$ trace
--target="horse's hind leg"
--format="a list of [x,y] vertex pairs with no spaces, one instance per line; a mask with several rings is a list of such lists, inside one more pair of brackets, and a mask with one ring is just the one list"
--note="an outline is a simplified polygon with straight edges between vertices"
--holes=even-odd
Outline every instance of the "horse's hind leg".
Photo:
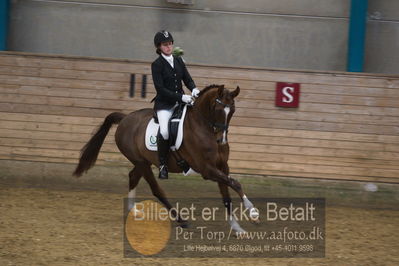
[[136,165],[129,173],[129,184],[128,203],[128,210],[129,210],[134,206],[135,202],[136,190],[136,186],[138,185],[139,181],[143,175],[143,170],[141,165]]
[[[161,187],[159,185],[151,169],[150,165],[147,165],[147,166],[143,168],[143,172],[145,180],[147,181],[150,186],[151,189],[153,194],[168,210],[172,209],[172,206],[168,200],[165,193]],[[172,217],[177,217],[177,222],[183,227],[187,227],[187,223],[185,220],[181,219],[177,212],[173,209],[170,213],[174,216]]]

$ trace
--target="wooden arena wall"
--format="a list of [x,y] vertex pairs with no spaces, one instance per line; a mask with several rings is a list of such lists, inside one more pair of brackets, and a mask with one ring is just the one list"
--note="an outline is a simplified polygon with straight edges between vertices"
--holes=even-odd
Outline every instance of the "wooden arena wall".
[[[334,179],[356,180],[399,183],[399,76],[390,76],[329,72],[295,71],[232,67],[189,65],[189,69],[198,87],[202,88],[210,84],[224,84],[233,90],[238,84],[242,90],[236,101],[236,112],[232,120],[229,135],[231,150],[230,165],[232,173]],[[152,83],[150,62],[42,55],[2,52],[0,56],[0,160],[8,160],[76,164],[82,147],[89,139],[93,131],[111,111],[129,112],[150,106],[155,91]],[[301,83],[300,108],[292,109],[277,108],[274,104],[275,86],[278,81]],[[129,165],[128,161],[119,153],[113,139],[114,127],[107,138],[99,156],[98,165]],[[147,75],[147,93],[144,99],[141,94],[142,76]],[[135,97],[129,96],[131,74],[135,74]]]

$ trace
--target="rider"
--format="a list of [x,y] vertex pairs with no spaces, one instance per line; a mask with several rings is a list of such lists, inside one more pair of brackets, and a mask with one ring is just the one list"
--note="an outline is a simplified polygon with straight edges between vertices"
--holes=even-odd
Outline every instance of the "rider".
[[[160,162],[159,171],[159,178],[164,179],[168,179],[167,158],[170,147],[169,142],[169,135],[168,124],[175,108],[182,102],[189,104],[193,104],[193,97],[197,97],[200,91],[198,90],[187,69],[181,57],[177,57],[173,56],[173,38],[170,32],[163,30],[156,33],[154,39],[154,44],[156,48],[156,53],[160,55],[152,64],[152,76],[154,85],[157,93],[155,98],[154,109],[157,113],[160,129],[157,139],[159,162]],[[192,96],[184,94],[182,86],[182,80],[186,87],[192,92]]]

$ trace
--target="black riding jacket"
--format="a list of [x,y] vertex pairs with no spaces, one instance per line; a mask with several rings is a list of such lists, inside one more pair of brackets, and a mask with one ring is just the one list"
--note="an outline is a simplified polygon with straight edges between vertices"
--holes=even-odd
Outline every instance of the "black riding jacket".
[[196,86],[189,73],[181,57],[174,57],[174,68],[160,55],[152,64],[152,75],[153,81],[157,94],[153,101],[155,100],[154,110],[158,110],[169,109],[173,107],[176,103],[176,102],[181,103],[182,101],[182,96],[184,93],[182,86],[182,81],[191,92]]

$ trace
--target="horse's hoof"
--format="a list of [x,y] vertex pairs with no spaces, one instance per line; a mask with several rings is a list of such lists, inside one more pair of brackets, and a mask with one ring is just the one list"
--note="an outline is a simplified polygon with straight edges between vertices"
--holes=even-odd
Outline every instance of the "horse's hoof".
[[251,208],[250,213],[250,221],[255,224],[259,224],[260,223],[259,212],[257,208]]

